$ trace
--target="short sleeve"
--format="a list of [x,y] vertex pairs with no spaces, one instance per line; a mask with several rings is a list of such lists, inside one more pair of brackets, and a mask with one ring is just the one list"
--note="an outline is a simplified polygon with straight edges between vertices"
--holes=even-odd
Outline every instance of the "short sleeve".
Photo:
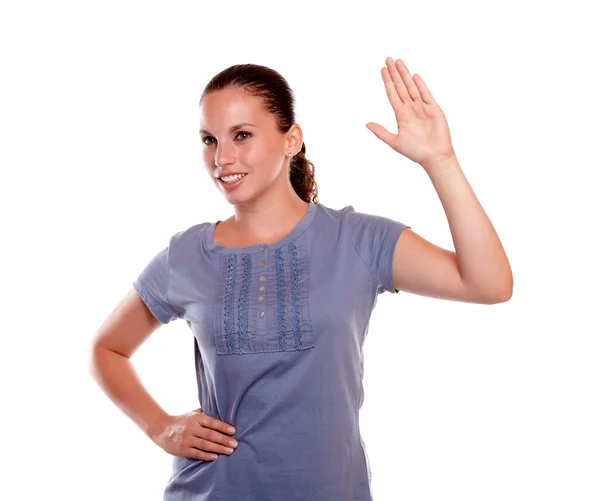
[[357,252],[367,268],[379,285],[379,293],[386,291],[394,294],[398,292],[393,285],[393,257],[396,244],[403,230],[411,227],[401,222],[386,217],[357,212],[349,205],[347,215],[350,225],[352,242]]
[[169,251],[170,247],[168,245],[154,256],[137,277],[133,283],[134,288],[154,316],[165,325],[178,317],[170,303],[168,297],[170,281]]

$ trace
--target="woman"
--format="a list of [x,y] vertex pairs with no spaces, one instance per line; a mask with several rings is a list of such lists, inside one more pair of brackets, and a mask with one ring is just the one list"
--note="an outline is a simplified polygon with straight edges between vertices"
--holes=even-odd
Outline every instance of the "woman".
[[[351,205],[337,211],[318,203],[313,165],[306,159],[302,131],[295,122],[293,93],[279,73],[260,65],[236,65],[221,72],[210,81],[200,99],[202,155],[211,180],[234,208],[234,215],[224,221],[199,223],[172,236],[167,246],[151,260],[136,279],[129,294],[100,329],[94,342],[93,375],[104,390],[162,449],[173,455],[173,470],[164,494],[164,500],[371,500],[369,464],[359,430],[358,414],[363,400],[362,347],[378,293],[403,291],[444,299],[491,304],[508,300],[512,293],[512,273],[500,241],[462,173],[456,159],[445,117],[421,78],[410,74],[402,60],[387,59],[381,74],[398,122],[397,135],[372,122],[366,127],[396,151],[421,165],[430,177],[446,211],[457,253],[447,251],[425,240],[405,224],[383,217],[356,212]],[[169,415],[150,397],[137,378],[128,358],[158,326],[179,318],[186,320],[194,335],[195,362],[201,408],[182,415]]]

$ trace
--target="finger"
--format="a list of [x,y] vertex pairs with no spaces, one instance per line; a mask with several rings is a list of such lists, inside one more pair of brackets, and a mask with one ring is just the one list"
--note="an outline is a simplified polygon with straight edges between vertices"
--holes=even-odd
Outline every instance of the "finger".
[[388,57],[386,60],[387,68],[395,87],[400,99],[404,102],[412,101],[408,93],[405,85],[392,58]]
[[396,59],[395,65],[411,98],[414,101],[421,101],[421,96],[417,87],[407,67],[402,59]]
[[383,67],[382,70],[382,76],[383,78],[387,96],[394,109],[396,115],[398,115],[400,109],[403,103],[399,96],[396,88],[392,80],[389,72],[387,68]]
[[437,104],[433,96],[426,85],[423,79],[417,74],[415,74],[414,77],[415,82],[419,90],[424,102],[427,104]]
[[190,458],[199,459],[205,461],[212,461],[218,459],[218,454],[214,453],[209,453],[199,449],[192,447],[188,447],[184,453],[185,457]]
[[215,452],[221,454],[232,454],[235,448],[229,445],[225,445],[208,440],[196,437],[191,437],[189,446],[203,451],[210,452]]
[[376,123],[370,122],[366,126],[380,139],[386,143],[386,144],[391,145],[396,135],[388,131],[382,126]]
[[[235,428],[232,426],[217,419],[212,417],[205,414],[199,415],[199,421],[202,426],[208,428],[222,432],[227,434],[231,434],[235,433]],[[234,431],[228,431],[231,427]]]
[[238,444],[236,440],[230,436],[222,434],[217,431],[206,428],[201,429],[193,432],[192,435],[194,437],[212,442],[212,443],[227,447],[235,448]]

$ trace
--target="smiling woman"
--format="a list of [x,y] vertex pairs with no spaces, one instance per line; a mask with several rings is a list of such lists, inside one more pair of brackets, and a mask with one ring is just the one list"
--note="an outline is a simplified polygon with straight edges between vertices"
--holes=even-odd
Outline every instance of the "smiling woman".
[[[226,221],[203,221],[176,233],[137,276],[123,311],[131,312],[98,335],[97,345],[106,351],[97,373],[115,402],[144,428],[151,440],[173,456],[173,472],[165,488],[164,500],[226,499],[232,501],[310,500],[315,501],[372,501],[370,465],[358,424],[363,399],[363,347],[372,313],[379,293],[397,294],[400,289],[424,295],[463,300],[494,302],[505,300],[508,289],[505,268],[476,270],[470,263],[481,266],[472,248],[457,256],[422,239],[406,224],[389,218],[357,212],[351,205],[336,210],[318,202],[313,164],[306,159],[302,128],[295,121],[293,92],[280,74],[264,66],[245,64],[224,69],[207,84],[200,101],[200,135],[203,161],[210,178],[235,211]],[[178,319],[184,319],[193,334],[199,409],[175,417],[166,413],[131,379],[122,383],[110,378],[109,373],[123,360],[114,353],[131,354],[158,325]],[[469,199],[450,163],[435,164],[448,147],[438,110],[429,110],[439,122],[420,128],[407,118],[413,141],[406,144],[373,125],[371,129],[400,150],[426,160],[427,170],[447,206],[457,203],[446,186],[452,183],[462,188],[465,201]],[[471,241],[484,242],[478,213],[454,207],[454,220],[471,218],[469,227],[463,223],[456,240],[463,248]],[[405,100],[416,93],[411,85],[399,93]],[[390,96],[396,91],[387,74],[383,76]],[[422,83],[418,89],[432,103]],[[495,263],[504,263],[498,251]],[[424,144],[438,145],[430,152]]]

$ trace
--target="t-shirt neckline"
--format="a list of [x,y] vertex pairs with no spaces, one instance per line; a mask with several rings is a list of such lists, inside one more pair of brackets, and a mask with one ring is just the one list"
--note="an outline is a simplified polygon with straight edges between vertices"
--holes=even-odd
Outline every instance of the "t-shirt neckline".
[[309,201],[306,213],[292,230],[292,231],[277,242],[269,244],[265,243],[242,247],[227,247],[214,243],[214,234],[216,225],[222,220],[211,223],[205,232],[206,238],[206,244],[209,251],[220,254],[250,254],[275,250],[289,243],[299,237],[305,231],[312,221],[316,212],[317,205]]

